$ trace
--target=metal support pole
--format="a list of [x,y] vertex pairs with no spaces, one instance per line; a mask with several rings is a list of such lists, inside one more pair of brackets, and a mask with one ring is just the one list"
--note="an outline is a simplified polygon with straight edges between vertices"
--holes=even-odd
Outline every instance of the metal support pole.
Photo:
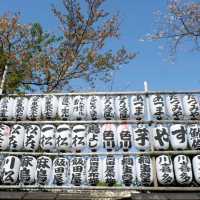
[[[25,94],[21,95],[20,93],[20,96],[24,96],[28,97],[35,96],[41,96],[41,97],[49,95],[61,96],[65,95],[66,96],[75,96],[79,95],[84,96],[94,96],[92,95],[99,96],[103,96],[108,95],[112,96],[127,95],[146,95],[146,92],[142,91],[127,91],[123,92],[88,92],[70,93],[37,93]],[[193,94],[200,94],[200,90],[195,90],[191,91],[148,91],[148,95],[157,94],[163,95],[180,94],[190,95]],[[18,94],[6,94],[6,96],[14,97],[19,96]]]
[[[146,94],[145,97],[146,95],[146,100],[147,116],[147,120],[150,121],[151,121],[151,116],[150,105],[148,91],[148,85],[147,81],[144,81],[144,90]],[[152,158],[152,161],[153,173],[154,187],[158,187],[157,177],[156,170],[156,160],[154,155]],[[151,132],[151,127],[150,130],[150,136],[149,134],[151,152],[154,153],[153,137],[152,133]],[[151,126],[151,123],[149,123],[149,126]]]

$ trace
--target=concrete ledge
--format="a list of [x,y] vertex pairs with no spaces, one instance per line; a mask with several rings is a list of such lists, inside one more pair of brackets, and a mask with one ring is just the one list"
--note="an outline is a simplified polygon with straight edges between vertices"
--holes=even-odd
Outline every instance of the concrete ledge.
[[106,200],[158,200],[199,200],[200,198],[200,193],[197,192],[185,193],[184,192],[180,193],[171,192],[165,193],[157,193],[159,192],[151,193],[132,193],[132,194],[126,191],[121,192],[103,191],[90,191],[92,192],[87,191],[77,192],[77,194],[74,190],[73,192],[0,192],[0,200],[4,199],[5,200],[54,200],[69,200],[67,199],[74,200],[80,199],[87,200],[99,200],[97,199]]

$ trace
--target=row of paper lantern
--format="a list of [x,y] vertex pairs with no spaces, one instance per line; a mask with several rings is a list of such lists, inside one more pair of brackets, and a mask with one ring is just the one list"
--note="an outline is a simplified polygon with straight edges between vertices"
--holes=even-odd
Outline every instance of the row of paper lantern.
[[[0,119],[7,120],[13,119],[18,120],[23,120],[28,119],[33,120],[42,119],[56,119],[58,118],[64,120],[92,120],[103,119],[107,120],[118,119],[144,119],[147,113],[146,100],[143,95],[125,96],[124,95],[115,97],[110,95],[101,97],[97,96],[77,96],[73,97],[67,96],[63,96],[57,97],[52,95],[48,95],[43,97],[37,96],[33,96],[29,98],[25,97],[18,97],[14,98],[10,97],[3,97],[0,101]],[[177,119],[187,118],[192,119],[200,119],[200,112],[199,97],[192,95],[185,95],[183,98],[179,95],[170,95],[166,96],[158,95],[150,95],[149,102],[151,114],[153,118],[160,119],[168,118]]]
[[[15,156],[7,156],[2,163],[1,178],[2,184],[30,184],[53,185],[73,185],[77,186],[84,185],[96,185],[104,183],[109,186],[120,184],[127,186],[137,185],[138,186],[150,186],[155,178],[153,172],[152,159],[148,156],[140,156],[135,158],[131,156],[110,156],[103,157],[93,156],[87,158],[79,156],[69,158],[63,157],[57,157],[53,160],[49,157],[43,156],[36,158],[32,156],[24,156],[20,159]],[[156,170],[158,183],[162,185],[169,185],[177,183],[183,185],[189,185],[194,181],[200,185],[200,155],[194,156],[191,163],[190,157],[183,155],[176,155],[172,161],[171,156],[161,155],[156,158]]]
[[175,150],[194,149],[200,149],[200,125],[195,124],[186,126],[181,124],[174,124],[169,127],[161,125],[158,125],[154,127],[149,127],[143,124],[140,124],[136,126],[132,126],[129,124],[122,124],[117,126],[113,124],[105,124],[101,126],[99,124],[81,125],[75,125],[71,128],[69,125],[65,124],[58,125],[57,127],[51,124],[40,126],[32,124],[25,127],[25,126],[18,124],[13,125],[11,128],[7,125],[1,123],[0,128],[0,150],[22,150],[35,151],[40,148],[44,150],[53,151],[89,151],[87,150],[96,151],[104,150],[111,151],[115,151],[122,150],[126,151],[130,150],[149,150],[152,143],[155,150],[166,150],[171,149]]

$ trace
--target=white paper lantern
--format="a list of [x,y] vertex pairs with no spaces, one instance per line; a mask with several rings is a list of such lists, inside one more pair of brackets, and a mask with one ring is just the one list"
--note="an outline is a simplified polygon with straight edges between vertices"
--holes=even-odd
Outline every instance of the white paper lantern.
[[56,118],[58,106],[58,100],[56,96],[50,95],[46,95],[48,96],[43,97],[42,102],[42,114],[45,119],[52,119]]
[[13,106],[14,102],[13,98],[7,97],[3,97],[0,101],[0,119],[3,120],[10,120],[13,116]]
[[50,158],[46,156],[40,156],[37,160],[37,183],[43,185],[49,185],[47,184],[51,183],[52,179],[52,162],[51,158]]
[[133,157],[131,156],[121,156],[119,159],[119,163],[120,171],[119,169],[120,175],[120,179],[123,185],[127,186],[131,186],[131,185],[135,184],[136,180],[136,176],[135,161]]
[[119,119],[123,120],[125,119],[129,119],[130,117],[129,99],[129,97],[127,96],[117,96],[115,100],[116,113],[116,117]]
[[90,124],[88,125],[87,134],[87,146],[91,151],[95,151],[99,149],[101,146],[102,148],[102,138],[100,126],[99,124]]
[[19,171],[20,167],[20,159],[18,157],[14,156],[7,156],[4,161],[3,172],[2,182],[5,184],[15,184],[18,180]]
[[76,96],[73,98],[72,113],[72,119],[77,120],[85,120],[87,116],[87,100],[85,96]]
[[103,115],[106,120],[111,120],[115,119],[115,110],[114,97],[110,96],[103,96],[102,99],[102,105]]
[[36,180],[36,172],[37,162],[36,158],[35,158],[32,156],[23,156],[21,160],[21,164],[19,176],[20,180],[21,183],[26,184],[34,184]]
[[32,96],[29,100],[27,106],[27,118],[31,120],[36,120],[41,118],[42,106],[42,98],[39,96]]
[[55,150],[55,135],[56,129],[54,125],[49,124],[47,125],[43,125],[41,129],[41,132],[40,145],[43,150]]
[[77,157],[73,157],[70,161],[70,184],[76,186],[85,185],[86,183],[86,161],[84,157],[76,156]]
[[80,151],[84,149],[86,145],[86,127],[83,125],[76,125],[73,127],[72,134],[72,149],[75,151]]
[[165,150],[169,149],[169,132],[168,128],[161,125],[156,125],[158,126],[154,127],[151,129],[153,137],[153,144],[155,149],[158,150]]
[[199,185],[200,183],[200,166],[199,168],[200,164],[200,155],[197,155],[193,157],[192,162],[193,172],[195,180]]
[[4,155],[0,155],[0,183],[2,183],[2,181],[1,181],[3,177],[3,169],[5,157]]
[[61,96],[60,98],[59,96],[58,109],[58,115],[60,119],[65,120],[69,120],[71,119],[72,111],[72,98],[69,96]]
[[10,127],[4,124],[1,124],[0,127],[0,150],[6,150],[9,146],[9,138],[11,134],[11,130]]
[[103,180],[102,177],[102,159],[100,157],[96,156],[92,156],[88,158],[86,162],[86,166],[87,180],[87,184],[93,186],[95,186]]
[[195,150],[200,149],[200,126],[196,124],[191,124],[193,125],[188,125],[187,129],[188,137],[189,146],[190,148]]
[[168,112],[168,116],[173,119],[182,119],[183,117],[183,107],[180,95],[170,95],[166,97],[167,107]]
[[66,184],[69,177],[68,178],[69,174],[69,162],[67,158],[62,157],[58,157],[54,159],[53,164],[53,183],[57,185],[61,185]]
[[140,157],[136,157],[136,169],[137,179],[138,185],[147,186],[151,185],[153,181],[153,172],[152,161],[150,157],[151,156],[138,156]]
[[103,160],[103,180],[108,186],[112,186],[117,183],[120,182],[119,177],[119,160],[115,157],[117,156],[110,155],[108,156],[106,156]]
[[87,100],[87,115],[88,119],[93,120],[101,119],[102,117],[102,103],[100,97],[96,96],[89,96]]
[[186,184],[186,185],[191,183],[192,181],[192,168],[190,160],[188,156],[182,155],[177,155],[176,157],[175,155],[174,162],[174,169],[176,180],[179,184]]
[[14,99],[13,110],[13,118],[17,120],[25,120],[26,118],[28,103],[28,99],[24,97],[17,97]]
[[70,129],[69,125],[64,124],[57,126],[56,137],[56,146],[58,150],[62,150],[69,151],[71,147],[72,140],[71,136],[72,137],[71,129]]
[[186,116],[191,119],[199,119],[200,117],[200,109],[199,100],[197,96],[191,95],[185,95],[183,98],[184,114]]
[[173,183],[174,181],[174,176],[173,165],[172,161],[170,157],[166,155],[161,155],[156,158],[156,170],[157,174],[158,182],[163,185],[169,185]]
[[171,145],[174,150],[182,150],[187,148],[187,133],[185,125],[177,124],[173,125],[171,125],[170,130],[170,139]]
[[151,113],[153,118],[159,119],[163,119],[164,118],[166,114],[165,105],[165,101],[164,96],[158,94],[156,95],[151,95],[150,98],[150,107]]
[[136,96],[132,96],[130,101],[131,115],[133,119],[138,119],[136,120],[144,119],[145,113],[145,101],[144,96],[140,95],[134,95]]
[[11,135],[9,139],[9,145],[11,150],[19,150],[23,148],[24,137],[25,135],[25,130],[24,126],[18,124],[14,124],[16,125],[13,125],[11,132]]
[[126,124],[122,124],[118,126],[117,131],[117,138],[118,146],[119,148],[125,150],[123,151],[128,151],[128,149],[132,148],[133,144],[133,134],[131,125]]
[[137,150],[148,150],[150,147],[150,134],[149,130],[145,125],[141,124],[140,124],[135,128],[133,128],[133,136],[134,146],[135,146]]
[[112,151],[116,149],[117,147],[117,141],[116,130],[116,126],[113,124],[104,124],[102,127],[101,132],[102,130],[102,136],[103,148],[107,150],[108,151]]
[[25,135],[24,140],[24,149],[29,150],[33,150],[33,151],[38,149],[39,147],[40,138],[41,132],[40,127],[37,125],[32,125],[34,124],[27,126]]

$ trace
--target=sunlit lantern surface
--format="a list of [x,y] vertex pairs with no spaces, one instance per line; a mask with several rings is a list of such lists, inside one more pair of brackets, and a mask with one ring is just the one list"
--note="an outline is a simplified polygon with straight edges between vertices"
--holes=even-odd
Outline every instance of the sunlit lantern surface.
[[183,150],[187,148],[187,133],[185,125],[181,124],[175,124],[170,126],[170,137],[171,145],[174,150]]
[[166,155],[161,155],[156,158],[156,170],[158,181],[160,184],[165,185],[169,185],[173,183],[174,181],[174,176],[173,165],[172,161],[170,157]]
[[120,169],[118,173],[119,173],[119,179],[124,186],[128,186],[135,185],[136,183],[136,170],[135,161],[134,157],[130,156],[120,156],[119,161],[119,167]]
[[42,185],[46,185],[50,184],[50,183],[52,180],[52,162],[51,158],[50,158],[46,156],[40,156],[37,160],[37,183]]
[[117,127],[117,137],[118,147],[123,150],[126,151],[128,151],[131,147],[132,149],[133,143],[133,135],[132,126],[127,124],[122,124]]
[[149,149],[150,147],[150,132],[148,128],[144,125],[143,124],[139,124],[138,126],[133,128],[133,132],[134,144],[135,148],[138,150],[144,151]]
[[104,157],[103,160],[103,180],[108,186],[112,186],[117,183],[117,182],[119,179],[119,161],[116,156],[109,155],[109,156]]
[[54,125],[48,124],[47,125],[43,125],[41,128],[41,133],[40,146],[43,150],[47,150],[51,151],[55,150],[56,142],[55,136],[56,132],[56,127]]
[[2,99],[1,97],[0,104],[0,119],[3,120],[8,120],[12,119],[13,115],[13,103],[14,99],[9,97],[3,97]]
[[13,106],[13,118],[16,120],[25,120],[26,118],[27,113],[27,109],[28,99],[24,97],[18,97],[14,99]]
[[19,176],[20,180],[21,183],[26,184],[34,184],[36,181],[36,172],[37,162],[36,158],[35,158],[32,156],[23,156],[21,160],[21,164]]
[[103,177],[102,164],[102,159],[98,156],[93,155],[95,156],[90,156],[87,160],[86,164],[87,184],[93,186],[95,186],[102,182],[103,180],[102,175]]
[[62,157],[58,157],[54,159],[53,164],[53,183],[57,185],[61,185],[66,184],[69,178],[69,160],[66,158]]
[[25,134],[25,130],[24,126],[18,124],[16,124],[14,125],[13,126],[11,131],[11,135],[9,139],[9,145],[11,150],[19,150],[23,148],[24,138]]
[[104,119],[108,120],[112,120],[115,119],[116,115],[115,106],[114,97],[112,96],[103,96],[102,99],[102,107]]
[[174,94],[176,95],[168,95],[166,98],[167,105],[168,115],[171,119],[183,119],[184,111],[183,112],[183,107],[181,97],[182,96],[178,95]]
[[117,147],[117,137],[115,136],[116,130],[116,126],[113,124],[104,124],[102,127],[101,132],[102,130],[103,144],[103,148],[108,151],[114,151]]
[[39,147],[40,139],[41,131],[39,126],[37,125],[31,124],[33,125],[28,125],[26,128],[24,139],[24,149],[27,150],[31,150],[33,151],[38,149]]
[[145,101],[143,96],[141,95],[134,95],[136,96],[132,96],[130,100],[131,116],[134,119],[141,120],[139,119],[144,119],[145,113]]
[[175,155],[174,162],[174,168],[176,180],[179,184],[186,185],[191,183],[192,181],[192,169],[191,162],[188,156],[182,155],[177,155],[176,157]]
[[72,111],[72,98],[68,96],[61,96],[60,98],[59,96],[58,105],[58,115],[60,119],[65,120],[69,120],[71,119]]
[[136,157],[136,169],[137,179],[138,185],[147,186],[151,185],[153,181],[153,172],[152,161],[150,157],[151,156],[140,156]]
[[42,108],[42,98],[38,96],[32,96],[34,97],[30,97],[30,98],[27,105],[27,118],[30,120],[36,120],[41,118]]
[[85,120],[87,116],[87,100],[85,96],[76,96],[73,98],[72,113],[72,119],[75,120]]
[[57,115],[58,104],[58,100],[56,96],[50,95],[46,95],[48,96],[43,97],[42,102],[42,112],[43,118],[48,119],[55,119],[55,118]]
[[150,98],[150,107],[151,113],[153,117],[153,118],[158,119],[162,119],[164,118],[166,114],[165,105],[165,100],[164,96],[158,94],[156,95],[151,95]]
[[156,150],[165,150],[169,149],[169,145],[170,141],[169,136],[169,129],[166,127],[162,125],[158,125],[156,126],[151,128],[151,132],[153,137],[153,145]]
[[89,96],[87,100],[87,118],[90,120],[94,120],[101,119],[102,117],[102,105],[101,98],[97,96]]
[[87,133],[87,145],[88,149],[92,151],[96,151],[100,148],[102,147],[102,140],[101,129],[99,124],[90,124],[89,126],[88,124]]
[[20,166],[21,163],[19,158],[15,156],[7,156],[4,161],[3,169],[2,182],[5,184],[16,184],[18,180],[18,178]]
[[183,98],[184,112],[185,116],[190,119],[200,119],[200,109],[199,98],[197,96],[191,95],[185,95]]
[[76,157],[72,157],[70,161],[70,184],[75,186],[86,185],[86,159],[84,157],[78,156],[74,156]]
[[58,126],[57,125],[56,136],[56,146],[58,150],[65,151],[69,151],[71,149],[72,139],[71,137],[72,135],[70,126],[65,124],[63,124]]
[[200,126],[196,124],[192,124],[194,125],[189,125],[187,126],[188,142],[191,149],[198,150],[200,149]]
[[197,155],[193,157],[192,162],[193,172],[195,180],[199,185],[200,183],[200,166],[199,168],[200,164],[200,155]]
[[117,119],[129,119],[130,117],[130,112],[129,97],[127,96],[117,96],[115,100],[116,115]]
[[75,151],[80,151],[84,149],[86,145],[86,127],[83,125],[76,125],[73,127],[72,134],[72,149]]
[[8,149],[9,145],[9,139],[11,132],[11,131],[10,127],[4,124],[1,124],[0,127],[0,150],[4,150]]

